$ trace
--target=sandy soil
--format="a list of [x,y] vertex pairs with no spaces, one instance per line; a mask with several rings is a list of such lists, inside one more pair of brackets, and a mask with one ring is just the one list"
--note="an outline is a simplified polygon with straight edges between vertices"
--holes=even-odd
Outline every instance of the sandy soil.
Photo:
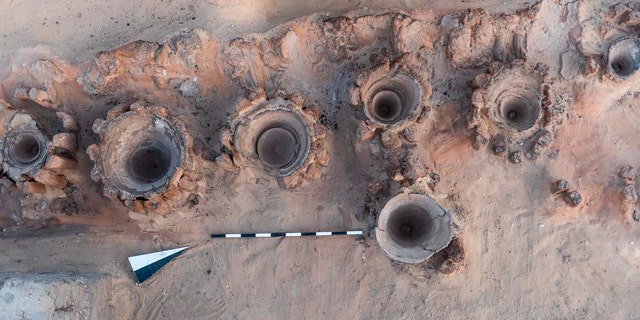
[[[640,291],[640,230],[633,214],[638,197],[623,196],[637,181],[620,177],[621,167],[640,163],[640,143],[634,138],[640,117],[636,100],[640,73],[618,82],[604,73],[603,56],[610,42],[624,34],[638,36],[631,17],[639,11],[610,1],[543,1],[537,4],[478,2],[457,5],[404,3],[392,6],[407,10],[370,9],[346,12],[363,4],[345,2],[291,7],[277,1],[254,6],[209,2],[154,4],[140,17],[127,1],[73,6],[46,4],[27,23],[14,14],[31,10],[26,0],[0,3],[3,36],[0,97],[18,108],[27,103],[15,90],[37,88],[49,98],[42,109],[65,111],[79,119],[78,168],[63,172],[70,185],[61,195],[73,205],[55,209],[53,197],[25,195],[5,178],[0,186],[0,271],[39,272],[92,272],[112,274],[112,307],[116,319],[245,319],[255,317],[274,319],[405,319],[430,318],[471,319],[634,319],[640,309],[634,298]],[[138,101],[165,107],[184,118],[195,142],[194,153],[202,161],[196,201],[178,205],[168,214],[137,211],[102,196],[102,186],[89,178],[93,164],[84,150],[99,139],[91,130],[94,119],[104,118],[110,108]],[[253,166],[235,168],[224,161],[223,134],[238,113],[237,102],[263,90],[268,97],[297,93],[318,110],[328,131],[325,146],[331,158],[328,166],[293,189],[284,188],[276,178]],[[514,164],[506,154],[495,155],[490,145],[478,145],[468,119],[477,76],[487,73],[496,59],[505,64],[517,60],[546,65],[549,105],[562,109],[553,120],[540,125],[554,136],[536,157]],[[366,141],[359,130],[364,117],[361,109],[348,104],[356,76],[387,58],[395,60],[405,53],[421,52],[416,68],[431,86],[427,118],[414,124],[417,141],[390,147],[380,135]],[[439,271],[442,255],[416,266],[397,263],[384,256],[373,237],[376,216],[386,201],[401,191],[425,192],[451,213],[456,237],[461,240],[465,255],[457,271],[447,274]],[[127,256],[185,245],[194,246],[150,283],[138,287],[127,263]],[[359,229],[366,230],[363,238],[208,239],[209,233]],[[556,180],[564,178],[583,200],[575,207],[551,189]],[[600,69],[595,75],[587,72],[592,59]],[[490,11],[465,11],[466,7],[487,7]],[[196,94],[182,85],[196,82]],[[332,17],[317,12],[333,8]],[[60,28],[61,36],[48,36]],[[371,190],[379,182],[382,190]]]
[[300,1],[294,6],[285,0],[248,1],[201,0],[181,1],[147,0],[142,4],[123,0],[105,2],[95,1],[74,2],[59,0],[38,3],[35,9],[33,2],[28,0],[1,0],[0,5],[0,20],[2,24],[0,56],[6,56],[26,46],[45,45],[52,47],[62,55],[71,60],[85,60],[100,51],[109,50],[131,41],[140,40],[157,41],[178,30],[202,29],[222,39],[229,39],[245,33],[266,31],[284,22],[306,15],[316,13],[338,14],[351,10],[360,9],[364,7],[374,9],[382,8],[409,9],[434,7],[461,10],[481,7],[491,11],[511,12],[535,1],[508,1],[489,0],[454,2],[442,0],[411,1],[325,1],[321,3],[314,1]]

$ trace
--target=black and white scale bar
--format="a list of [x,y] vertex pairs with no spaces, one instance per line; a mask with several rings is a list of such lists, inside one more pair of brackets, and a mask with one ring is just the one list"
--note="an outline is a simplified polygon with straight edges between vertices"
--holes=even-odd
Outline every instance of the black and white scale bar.
[[358,230],[351,231],[332,231],[324,232],[326,231],[314,232],[301,232],[285,233],[281,232],[275,233],[238,233],[216,234],[212,234],[210,238],[260,238],[283,237],[293,237],[316,236],[324,236],[347,235],[362,235],[362,231]]
[[174,249],[151,253],[134,256],[128,258],[130,264],[133,270],[138,283],[142,283],[148,279],[174,259],[190,247],[182,247]]

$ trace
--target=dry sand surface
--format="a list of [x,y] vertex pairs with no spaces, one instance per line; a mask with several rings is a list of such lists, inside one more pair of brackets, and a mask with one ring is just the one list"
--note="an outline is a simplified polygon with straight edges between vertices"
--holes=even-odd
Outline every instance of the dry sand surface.
[[[0,98],[3,102],[0,134],[16,112],[25,111],[49,136],[77,137],[77,147],[56,139],[45,171],[19,182],[7,172],[0,183],[0,272],[111,274],[109,318],[122,319],[636,319],[640,313],[640,233],[636,170],[640,165],[640,140],[634,137],[640,128],[640,72],[616,79],[607,67],[618,52],[607,53],[610,46],[623,37],[637,38],[640,31],[640,5],[634,2],[545,0],[541,2],[454,1],[332,1],[320,4],[309,0],[292,6],[288,1],[120,1],[94,2],[1,0],[0,9]],[[166,191],[137,195],[115,190],[100,143],[115,131],[102,130],[130,109],[139,114],[155,114],[176,123],[187,160]],[[429,195],[451,215],[454,242],[424,263],[405,264],[391,260],[380,250],[375,237],[376,219],[385,202],[403,191]],[[258,164],[234,139],[237,129],[255,120],[263,102],[287,101],[312,129],[308,159],[283,179]],[[366,118],[363,108],[371,80],[398,68],[415,79],[422,91],[418,112],[398,126],[376,125]],[[137,286],[126,257],[186,245],[192,247],[146,284]],[[210,233],[340,230],[364,230],[363,237],[209,239]],[[538,99],[522,120],[515,113],[492,110],[505,91]],[[613,68],[633,68],[633,61],[622,59]],[[80,314],[64,309],[62,316],[73,320]]]

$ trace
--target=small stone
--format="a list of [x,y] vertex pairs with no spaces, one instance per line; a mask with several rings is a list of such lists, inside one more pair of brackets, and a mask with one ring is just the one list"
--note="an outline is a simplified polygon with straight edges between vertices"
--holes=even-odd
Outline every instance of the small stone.
[[181,190],[175,185],[169,185],[166,190],[163,194],[163,198],[166,200],[176,201],[180,201],[179,200],[182,194]]
[[351,105],[356,106],[360,105],[360,89],[357,87],[351,87],[348,91],[348,101]]
[[61,148],[67,150],[71,152],[75,152],[77,149],[77,142],[76,135],[72,133],[60,133],[53,136],[52,143],[55,148]]
[[367,141],[372,139],[375,135],[375,127],[369,126],[364,120],[363,123],[362,121],[358,127],[357,132],[357,134],[358,138],[362,141]]
[[391,176],[394,181],[399,182],[403,181],[404,180],[404,176],[402,174],[402,168],[398,167],[391,169]]
[[65,177],[45,168],[43,168],[36,173],[33,177],[35,181],[44,184],[42,185],[58,188],[62,188],[66,186],[67,182]]
[[418,134],[417,130],[415,126],[411,126],[403,130],[402,134],[405,139],[409,142],[414,143],[418,141]]
[[629,183],[635,181],[636,176],[636,172],[634,167],[630,165],[624,165],[618,172],[618,176],[623,179]]
[[324,167],[327,167],[329,164],[330,159],[330,155],[328,151],[326,149],[322,148],[316,152],[316,162],[320,165]]
[[543,131],[538,137],[536,144],[540,146],[545,147],[549,145],[552,142],[553,138],[550,132],[546,130]]
[[493,149],[494,154],[499,155],[505,152],[506,150],[505,146],[499,145],[495,145]]
[[193,206],[195,206],[199,204],[199,198],[197,194],[192,194],[188,196],[187,202]]
[[236,172],[240,169],[236,166],[231,157],[231,156],[225,153],[222,153],[217,157],[215,161],[218,166],[226,171],[231,172]]
[[23,192],[31,194],[41,194],[46,192],[46,187],[42,184],[37,182],[31,181],[25,181],[23,185]]
[[75,168],[78,162],[74,159],[57,155],[51,155],[47,161],[45,167],[54,171],[56,171],[68,169]]
[[455,262],[451,260],[446,260],[438,267],[438,271],[443,274],[450,274],[457,270],[457,266]]
[[135,213],[144,213],[145,209],[144,211],[143,201],[134,201],[130,210]]
[[462,264],[464,260],[465,255],[465,251],[462,242],[459,238],[454,238],[450,243],[444,250],[445,254],[445,259],[443,263],[438,267],[438,271],[444,274],[449,274],[459,269]]
[[170,214],[171,212],[171,208],[167,202],[166,201],[162,201],[158,203],[158,205],[154,211],[154,213],[164,215]]
[[282,179],[282,185],[283,185],[285,189],[290,190],[294,189],[302,184],[303,180],[302,174],[295,174],[290,176],[284,177]]
[[472,80],[470,84],[471,88],[475,89],[482,88],[491,80],[491,76],[487,73],[483,73],[478,75]]
[[70,115],[68,113],[62,112],[57,112],[56,115],[62,122],[63,128],[70,131],[77,131],[79,130],[79,126],[75,118],[74,118]]
[[623,188],[622,193],[623,196],[626,201],[629,201],[635,203],[638,201],[638,196],[635,187],[635,185],[631,184],[633,185],[628,185]]
[[595,75],[599,72],[600,66],[598,60],[597,60],[593,57],[586,57],[585,60],[584,64],[583,75],[586,77],[591,77]]
[[522,162],[522,152],[518,151],[516,151],[509,154],[509,161],[514,164],[518,164]]
[[419,178],[421,176],[427,175],[426,174],[426,173],[421,175],[416,168],[412,166],[407,166],[409,167],[404,168],[402,172],[402,174],[404,177],[404,179],[412,182]]
[[526,159],[530,160],[534,160],[538,158],[539,154],[539,153],[534,150],[530,151],[529,151],[524,154]]
[[150,210],[154,210],[158,208],[160,204],[160,202],[156,200],[147,200],[149,201],[144,201],[144,205],[145,209]]
[[533,147],[531,151],[534,155],[535,160],[536,159],[542,155],[545,147],[547,147],[536,143]]
[[399,138],[398,137],[397,133],[388,131],[383,131],[380,137],[380,139],[382,144],[385,148],[389,149],[393,149],[397,148],[401,146],[401,142]]
[[571,261],[571,256],[569,255],[563,255],[562,257],[563,263],[567,264],[568,263]]
[[17,88],[14,93],[14,97],[17,99],[30,99],[28,90],[26,88],[22,87],[18,88]]
[[327,131],[325,126],[318,123],[315,123],[313,126],[314,134],[315,132],[315,139],[316,141],[320,141],[326,138],[327,132]]
[[367,189],[368,193],[372,195],[378,195],[383,189],[383,184],[380,182],[372,182],[368,184]]
[[157,214],[167,214],[171,212],[171,208],[170,208],[168,203],[159,197],[155,197],[151,199],[148,199],[150,200],[144,202],[144,206],[146,210]]
[[322,172],[320,168],[318,166],[314,165],[310,165],[307,170],[305,174],[305,178],[312,180],[317,180],[322,176]]
[[475,150],[479,150],[481,146],[485,145],[487,143],[487,139],[483,136],[477,133],[473,136],[473,139],[472,146]]
[[440,25],[443,30],[451,30],[460,26],[460,17],[457,15],[453,15],[450,14],[443,16],[440,22]]
[[46,200],[40,200],[36,205],[36,210],[41,212],[45,210],[47,208],[48,204]]
[[[123,204],[128,207],[134,207],[136,202],[140,202],[139,201],[129,198],[127,198],[123,200]],[[110,191],[108,197],[113,201],[117,201],[118,197],[117,198],[117,193],[113,194]]]
[[564,199],[566,203],[573,207],[575,207],[579,205],[582,201],[582,197],[581,196],[577,191],[573,191],[569,192],[567,190],[564,195]]
[[49,92],[35,88],[31,88],[28,94],[29,98],[43,107],[53,109],[57,108],[57,103],[55,94],[54,90]]
[[434,185],[440,182],[440,178],[439,174],[435,173],[431,172],[433,173],[428,174],[429,179],[430,183],[434,184]]
[[180,85],[179,90],[183,96],[188,97],[196,97],[199,93],[199,91],[198,86],[196,81],[188,80],[186,80]]
[[429,118],[431,109],[430,106],[424,106],[422,109],[422,110],[416,120],[416,123],[423,123]]
[[640,221],[640,211],[636,210],[635,208],[632,214],[632,216],[633,220],[638,221]]
[[177,186],[184,190],[191,192],[195,190],[196,188],[196,184],[194,180],[189,176],[187,175],[183,175],[179,181]]
[[569,182],[563,179],[559,179],[552,183],[552,193],[558,193],[567,191],[569,188]]
[[579,25],[576,25],[569,30],[569,34],[568,35],[570,40],[575,44],[579,43],[582,37],[583,33],[583,27]]
[[498,135],[493,139],[491,143],[492,147],[492,150],[495,155],[500,155],[504,153],[507,149],[507,145],[506,138],[502,135]]
[[561,74],[563,78],[567,80],[571,80],[577,77],[580,73],[582,61],[582,57],[577,51],[571,50],[565,52],[561,54]]
[[622,22],[628,26],[633,27],[639,26],[640,24],[640,11],[632,11],[628,13],[628,14],[623,20]]

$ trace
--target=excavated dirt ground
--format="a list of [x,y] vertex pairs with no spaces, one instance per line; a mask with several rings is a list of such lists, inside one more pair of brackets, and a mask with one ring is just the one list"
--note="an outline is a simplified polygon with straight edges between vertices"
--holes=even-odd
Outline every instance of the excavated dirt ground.
[[[319,9],[314,2],[293,6],[277,1],[239,3],[146,1],[144,13],[128,1],[44,4],[25,20],[33,4],[27,1],[1,1],[0,98],[46,122],[52,109],[72,114],[79,123],[77,167],[64,173],[70,185],[54,194],[24,195],[6,176],[0,185],[0,272],[72,272],[112,274],[111,310],[114,319],[320,319],[406,319],[429,318],[472,319],[634,319],[640,311],[640,234],[635,175],[622,167],[640,167],[640,106],[637,101],[640,73],[618,82],[607,76],[603,59],[610,42],[624,35],[638,37],[640,7],[609,1],[545,1],[535,3],[485,1],[384,4],[327,3]],[[194,153],[202,163],[195,197],[166,214],[136,210],[102,196],[102,185],[90,179],[92,163],[85,151],[100,138],[91,130],[94,119],[105,118],[108,110],[139,101],[167,109],[183,118],[194,139]],[[238,114],[237,103],[263,93],[269,98],[297,95],[316,109],[327,133],[324,146],[331,157],[328,165],[308,174],[292,189],[257,167],[234,167],[225,156],[222,136]],[[516,60],[545,67],[549,110],[557,117],[541,126],[553,136],[535,156],[517,161],[480,143],[469,121],[476,76],[491,72],[495,63],[508,64]],[[398,145],[391,134],[378,131],[373,139],[362,138],[363,109],[348,104],[358,75],[406,53],[414,71],[430,84],[432,93],[424,107],[427,111],[411,128],[412,136]],[[410,265],[393,262],[382,253],[373,237],[376,217],[385,202],[403,190],[428,194],[451,214],[456,239],[451,247],[421,264]],[[185,245],[193,247],[146,285],[136,285],[126,257]],[[209,233],[336,230],[364,229],[364,237],[245,239],[208,239]],[[568,181],[570,191],[555,194],[553,184],[561,179]],[[40,91],[34,102],[16,93],[34,88]],[[575,191],[581,202],[572,204],[566,193]]]

